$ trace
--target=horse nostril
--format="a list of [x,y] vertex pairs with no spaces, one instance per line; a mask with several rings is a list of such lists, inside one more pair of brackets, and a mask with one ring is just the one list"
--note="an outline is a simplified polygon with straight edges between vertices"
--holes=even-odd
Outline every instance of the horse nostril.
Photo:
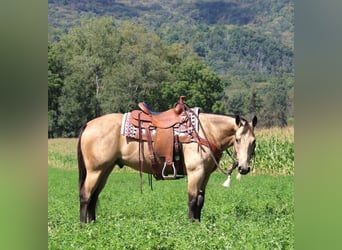
[[244,175],[249,173],[250,171],[250,167],[244,168],[240,166],[238,168],[239,173]]

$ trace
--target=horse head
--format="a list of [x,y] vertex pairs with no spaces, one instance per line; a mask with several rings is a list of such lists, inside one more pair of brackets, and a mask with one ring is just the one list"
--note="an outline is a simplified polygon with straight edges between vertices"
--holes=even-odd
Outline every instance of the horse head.
[[235,135],[235,138],[233,146],[234,152],[236,158],[238,170],[240,174],[244,175],[249,173],[251,168],[250,163],[252,157],[256,146],[256,141],[254,133],[254,128],[257,123],[257,118],[255,115],[251,123],[243,119],[237,114],[235,121],[237,128]]

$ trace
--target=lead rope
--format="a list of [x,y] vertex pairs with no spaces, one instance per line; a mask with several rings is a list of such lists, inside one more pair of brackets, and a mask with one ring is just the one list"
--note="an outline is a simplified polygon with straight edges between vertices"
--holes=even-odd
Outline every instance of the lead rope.
[[[218,162],[217,162],[212,150],[208,139],[205,131],[198,116],[194,113],[196,112],[192,112],[193,114],[197,119],[201,129],[202,129],[206,141],[207,141],[209,148],[210,155],[214,162],[216,166],[221,172],[222,173],[226,175],[227,174],[227,180],[223,183],[224,188],[225,187],[229,187],[230,185],[231,174],[233,171],[238,165],[238,163],[229,152],[230,151],[226,150],[227,154],[233,159],[233,164],[231,168],[226,172],[220,167]],[[199,139],[199,136],[196,130],[194,129],[196,134],[198,137]],[[191,109],[190,110],[191,112]]]
[[[219,170],[224,174],[226,175],[226,172],[220,167],[218,162],[217,162],[216,158],[213,153],[211,146],[211,144],[210,144],[205,131],[199,118],[197,114],[190,109],[189,109],[187,105],[184,105],[197,119],[199,125],[202,130],[206,141],[208,145],[210,155],[214,162],[214,163]],[[197,131],[193,128],[197,137],[200,138],[200,137]],[[203,149],[202,146],[201,148]]]
[[[234,170],[238,165],[238,162],[232,155],[228,150],[227,148],[226,150],[227,154],[230,156],[233,161],[233,165],[232,166],[227,172],[227,179],[223,184],[224,187],[230,187],[231,175]],[[251,160],[253,163],[253,160],[255,156],[255,150],[254,148],[251,156]],[[242,177],[239,175],[238,174],[237,179],[239,179]]]

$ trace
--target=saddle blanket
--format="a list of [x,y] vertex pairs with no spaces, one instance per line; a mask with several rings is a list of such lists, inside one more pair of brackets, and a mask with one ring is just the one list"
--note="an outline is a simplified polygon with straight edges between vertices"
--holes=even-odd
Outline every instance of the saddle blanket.
[[[196,107],[195,108],[191,108],[187,113],[189,117],[188,122],[179,124],[175,125],[174,128],[174,134],[180,136],[187,136],[193,132],[198,132],[198,125],[199,127],[198,118],[199,109],[200,108]],[[130,121],[130,118],[131,112],[129,112],[124,114],[122,121],[121,128],[121,134],[128,137],[132,138],[136,138],[137,133],[139,128],[135,127]],[[156,130],[154,127],[151,131],[152,136],[156,134]],[[192,123],[190,127],[188,123],[189,122]],[[143,132],[144,134],[144,130],[143,128]]]

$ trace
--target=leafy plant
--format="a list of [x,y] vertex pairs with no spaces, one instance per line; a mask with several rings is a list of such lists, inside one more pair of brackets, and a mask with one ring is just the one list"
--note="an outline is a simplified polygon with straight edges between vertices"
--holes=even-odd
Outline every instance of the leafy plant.
[[77,171],[69,171],[49,167],[48,192],[48,249],[55,249],[224,249],[294,249],[294,217],[293,176],[280,177],[264,176],[247,176],[240,181],[234,179],[230,190],[221,186],[225,177],[217,173],[212,174],[207,187],[205,205],[203,209],[201,223],[190,222],[187,218],[187,185],[186,180],[164,181],[154,182],[154,191],[149,190],[147,176],[143,180],[143,194],[140,193],[139,182],[139,175],[135,173],[114,173],[110,176],[106,186],[100,196],[100,203],[98,207],[97,220],[94,224],[88,224],[81,228],[79,222],[79,211],[77,181]]
[[[294,176],[293,127],[268,129],[256,129],[257,145],[253,173],[244,177],[239,181],[233,178],[230,189],[221,186],[226,177],[219,173],[212,173],[206,191],[206,199],[201,223],[193,223],[187,220],[187,184],[186,179],[171,181],[158,181],[153,182],[154,192],[149,189],[147,175],[143,179],[143,194],[140,193],[140,183],[139,174],[130,168],[115,168],[100,196],[96,223],[79,227],[79,211],[78,178],[76,152],[77,139],[48,139],[48,249],[247,249],[294,249]],[[221,167],[230,167],[231,161],[226,154],[221,161]]]

